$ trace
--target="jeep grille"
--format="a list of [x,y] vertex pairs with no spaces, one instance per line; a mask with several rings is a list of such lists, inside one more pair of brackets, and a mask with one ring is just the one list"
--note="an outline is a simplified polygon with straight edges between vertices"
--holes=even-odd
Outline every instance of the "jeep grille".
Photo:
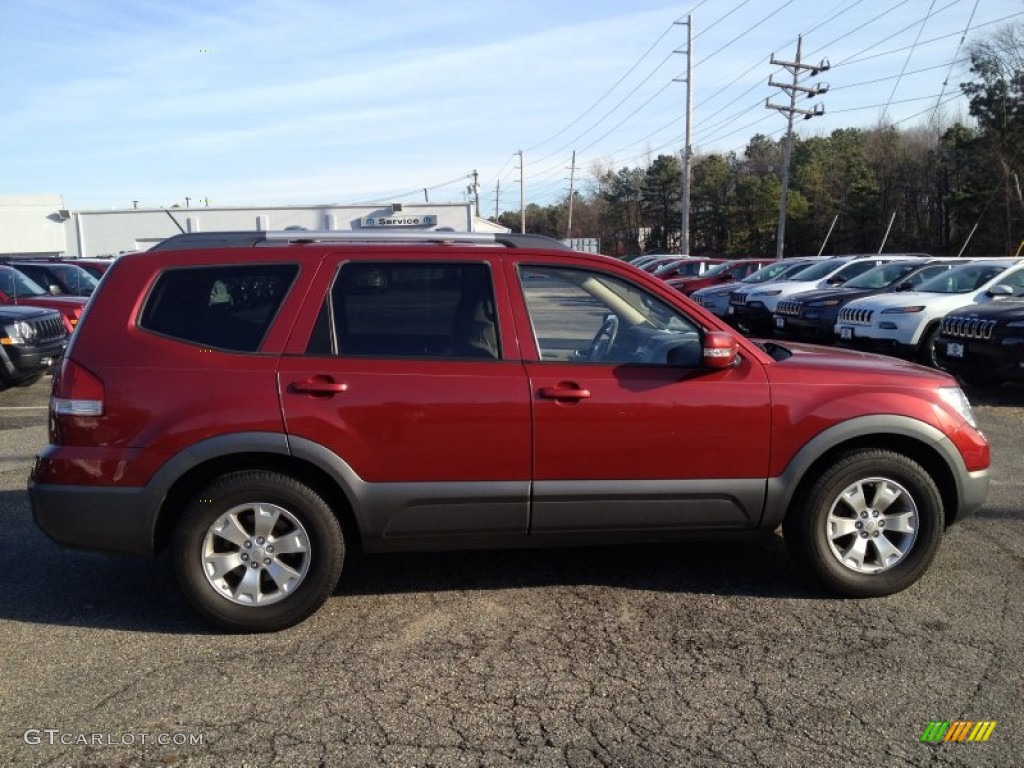
[[42,342],[48,342],[66,337],[66,332],[63,320],[59,315],[54,315],[43,318],[33,320],[29,323],[36,331],[36,340]]
[[780,315],[799,316],[801,307],[800,301],[790,300],[780,301],[777,305],[775,312]]
[[961,317],[947,317],[942,320],[941,331],[942,335],[957,338],[986,340],[991,339],[996,322],[992,320],[985,320],[977,318]]
[[871,323],[874,312],[873,310],[847,307],[840,310],[838,317],[838,322],[843,323],[867,325]]

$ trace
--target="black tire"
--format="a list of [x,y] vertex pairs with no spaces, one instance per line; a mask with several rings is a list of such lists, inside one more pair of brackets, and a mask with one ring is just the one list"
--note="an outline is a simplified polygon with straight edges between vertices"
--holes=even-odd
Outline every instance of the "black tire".
[[[241,471],[222,476],[203,489],[188,506],[176,528],[172,544],[172,561],[181,589],[195,609],[214,624],[232,631],[257,632],[278,631],[303,621],[327,600],[340,578],[346,549],[339,522],[326,502],[313,489],[287,475],[268,471]],[[214,570],[218,561],[221,565],[219,573]]]
[[833,591],[850,597],[869,597],[893,594],[913,584],[927,568],[937,552],[943,531],[944,517],[941,497],[935,482],[922,466],[902,454],[885,450],[860,450],[843,455],[797,499],[783,523],[785,541],[795,559]]
[[916,350],[917,361],[924,365],[934,368],[939,369],[940,365],[936,350],[935,342],[939,329],[938,323],[928,329],[924,334]]

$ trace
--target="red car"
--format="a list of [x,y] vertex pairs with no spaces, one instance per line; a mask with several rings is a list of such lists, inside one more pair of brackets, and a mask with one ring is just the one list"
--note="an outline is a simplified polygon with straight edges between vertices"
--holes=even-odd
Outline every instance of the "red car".
[[775,259],[766,258],[762,259],[739,259],[722,262],[713,266],[700,276],[676,277],[667,281],[669,285],[687,296],[700,289],[720,284],[741,280],[767,265],[773,263]]
[[52,389],[49,443],[37,457],[28,487],[36,524],[59,543],[98,550],[152,554],[167,549],[183,592],[200,613],[223,628],[274,631],[301,621],[331,596],[342,573],[346,552],[603,544],[784,529],[786,544],[811,573],[838,593],[860,597],[891,594],[917,581],[931,562],[947,525],[984,503],[988,483],[989,447],[956,380],[942,372],[861,353],[784,343],[762,346],[744,338],[658,279],[609,257],[575,252],[536,236],[358,232],[217,233],[213,248],[210,233],[176,236],[150,252],[120,257],[102,280],[68,349]]
[[0,265],[0,304],[42,307],[58,310],[61,314],[68,333],[74,330],[82,315],[87,302],[87,298],[74,296],[53,296],[20,271],[9,266]]

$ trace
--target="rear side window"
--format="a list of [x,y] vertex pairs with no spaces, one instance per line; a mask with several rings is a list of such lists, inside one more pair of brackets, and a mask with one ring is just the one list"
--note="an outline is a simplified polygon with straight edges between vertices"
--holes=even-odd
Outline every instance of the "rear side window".
[[323,306],[307,351],[311,354],[329,354],[389,358],[455,358],[493,360],[501,358],[493,285],[489,268],[485,264],[463,263],[391,263],[375,262],[345,262],[338,273],[328,301]]
[[298,272],[296,264],[257,264],[247,265],[179,268],[166,271],[158,279],[146,302],[139,325],[147,330],[185,341],[227,350],[246,352],[257,351]]

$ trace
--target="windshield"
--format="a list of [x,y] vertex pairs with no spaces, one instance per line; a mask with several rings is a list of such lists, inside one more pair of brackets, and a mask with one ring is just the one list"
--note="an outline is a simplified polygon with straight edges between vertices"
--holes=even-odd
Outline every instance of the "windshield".
[[733,266],[730,262],[726,262],[709,267],[704,274],[704,277],[711,277],[719,275],[728,270]]
[[920,263],[912,262],[889,262],[875,267],[848,281],[844,287],[860,289],[876,289],[888,287],[920,267]]
[[0,270],[0,289],[9,296],[41,296],[48,295],[46,291],[28,277],[13,268],[5,267]]
[[829,259],[814,264],[809,267],[786,278],[788,280],[797,280],[804,281],[819,280],[824,278],[847,262],[846,260],[836,259]]
[[61,283],[73,293],[82,295],[91,293],[98,284],[98,280],[85,270],[74,265],[52,265],[48,268],[58,277]]
[[1002,265],[975,263],[954,268],[930,279],[921,284],[918,289],[921,292],[929,292],[949,294],[966,293],[978,289],[1004,272],[1007,267]]
[[741,281],[743,283],[759,283],[782,279],[808,267],[811,263],[804,261],[793,261],[791,262],[777,262],[766,266],[750,275]]

